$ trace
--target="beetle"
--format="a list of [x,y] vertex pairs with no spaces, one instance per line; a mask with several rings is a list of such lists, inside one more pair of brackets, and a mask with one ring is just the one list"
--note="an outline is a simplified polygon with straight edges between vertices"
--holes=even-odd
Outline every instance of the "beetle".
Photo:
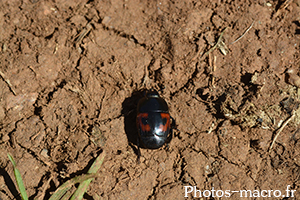
[[[157,149],[163,146],[166,142],[170,142],[172,138],[172,129],[174,125],[175,121],[170,115],[168,106],[165,100],[161,98],[156,90],[152,90],[146,92],[144,97],[139,100],[137,108],[137,116],[136,120],[139,138],[138,139],[138,149],[139,147],[139,140],[144,148],[151,149]],[[172,119],[172,123],[170,122]]]

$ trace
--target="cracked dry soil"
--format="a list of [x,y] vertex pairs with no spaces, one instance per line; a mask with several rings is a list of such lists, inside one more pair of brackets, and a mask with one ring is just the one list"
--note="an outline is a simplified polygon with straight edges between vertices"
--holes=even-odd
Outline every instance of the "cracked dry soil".
[[[280,7],[283,2],[258,0],[236,1],[196,1],[188,0],[138,1],[116,0],[112,1],[64,0],[45,1],[41,0],[2,0],[0,4],[0,69],[1,73],[0,88],[0,199],[19,199],[18,191],[15,187],[12,166],[7,157],[7,153],[13,154],[22,175],[28,193],[31,199],[42,197],[46,200],[56,188],[70,178],[86,173],[93,160],[104,150],[107,154],[98,176],[89,187],[84,199],[192,199],[192,194],[184,198],[184,185],[196,186],[200,190],[255,190],[285,190],[288,184],[296,191],[296,199],[300,197],[299,189],[300,141],[298,101],[299,90],[286,81],[286,69],[293,68],[299,74],[300,0],[293,0],[285,8]],[[136,163],[136,147],[134,141],[136,134],[134,110],[143,90],[152,88],[157,89],[162,97],[168,102],[171,115],[176,119],[177,129],[169,146],[156,150],[142,149],[141,164]],[[282,131],[270,150],[270,145],[278,129],[289,116],[295,111],[295,116]],[[206,54],[218,41],[223,30],[222,41],[228,47],[226,56],[218,48]],[[230,199],[240,199],[239,194],[233,194]],[[253,22],[253,26],[244,34]],[[240,40],[233,42],[242,35]]]

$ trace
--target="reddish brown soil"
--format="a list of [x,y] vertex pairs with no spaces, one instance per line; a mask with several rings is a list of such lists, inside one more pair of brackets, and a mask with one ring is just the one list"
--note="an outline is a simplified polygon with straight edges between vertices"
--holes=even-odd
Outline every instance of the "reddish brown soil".
[[[31,200],[42,196],[47,199],[57,187],[70,178],[86,173],[94,159],[104,150],[107,154],[98,177],[91,183],[85,199],[178,199],[184,199],[184,185],[196,186],[200,190],[278,190],[285,191],[289,184],[295,191],[296,200],[300,198],[300,141],[298,101],[300,93],[297,88],[287,83],[286,70],[292,68],[299,73],[300,14],[300,0],[294,0],[284,8],[280,7],[284,1],[273,1],[255,0],[226,2],[217,0],[199,2],[190,0],[160,1],[139,1],[117,0],[112,1],[64,0],[47,1],[37,0],[2,0],[0,4],[0,69],[2,78],[0,82],[0,199],[19,199],[11,164],[6,153],[13,154],[23,178]],[[141,149],[141,162],[137,163],[136,145],[135,106],[144,89],[155,88],[169,104],[171,116],[176,119],[177,129],[169,146],[156,150]],[[221,36],[228,49],[227,55],[222,54],[219,48],[209,52]],[[270,146],[279,128],[294,112],[294,118],[282,129],[271,150]],[[231,199],[240,199],[238,194],[233,194]],[[85,33],[81,39],[79,33]],[[233,42],[242,35],[240,40]],[[246,32],[253,22],[253,26]]]

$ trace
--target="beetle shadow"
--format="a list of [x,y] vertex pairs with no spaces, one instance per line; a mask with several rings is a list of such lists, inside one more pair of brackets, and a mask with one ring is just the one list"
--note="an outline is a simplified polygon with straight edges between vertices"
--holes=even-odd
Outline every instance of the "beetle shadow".
[[122,114],[124,117],[125,133],[126,133],[129,144],[133,149],[136,155],[139,155],[138,150],[138,142],[139,138],[138,135],[138,131],[136,123],[137,109],[137,105],[140,99],[143,98],[146,91],[145,89],[133,92],[131,96],[125,99],[122,104]]

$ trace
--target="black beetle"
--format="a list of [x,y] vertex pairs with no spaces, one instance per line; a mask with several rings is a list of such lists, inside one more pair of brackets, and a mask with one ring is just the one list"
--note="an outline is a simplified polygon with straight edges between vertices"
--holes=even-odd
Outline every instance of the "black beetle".
[[[157,149],[163,146],[166,142],[170,142],[172,135],[172,129],[174,125],[175,121],[170,115],[168,106],[165,100],[161,98],[156,90],[152,90],[147,92],[146,92],[144,97],[138,102],[137,111],[137,117],[136,121],[138,130],[139,137],[138,139],[143,147],[149,149]],[[170,120],[172,119],[172,125]],[[139,147],[139,141],[138,143],[138,149]]]

